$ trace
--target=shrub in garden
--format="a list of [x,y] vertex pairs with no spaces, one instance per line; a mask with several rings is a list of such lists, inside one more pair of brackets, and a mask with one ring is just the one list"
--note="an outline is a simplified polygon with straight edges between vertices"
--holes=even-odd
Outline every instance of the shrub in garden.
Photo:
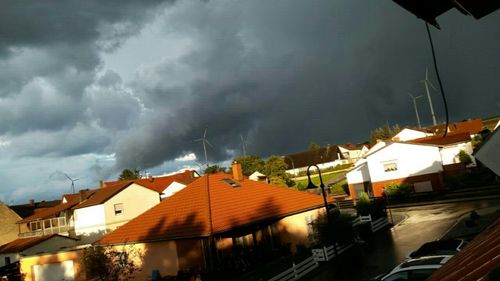
[[404,198],[408,196],[412,191],[412,185],[408,183],[392,183],[385,187],[385,195],[391,198],[398,199]]
[[361,192],[358,198],[357,199],[356,207],[358,215],[365,216],[369,215],[371,210],[371,201],[368,194],[365,192]]
[[354,241],[354,231],[352,225],[352,218],[348,215],[342,214],[336,209],[332,209],[334,210],[330,210],[330,215],[331,223],[332,224],[328,225],[326,215],[320,215],[312,224],[313,228],[320,243],[326,245],[331,245],[335,240],[339,243],[348,243]]

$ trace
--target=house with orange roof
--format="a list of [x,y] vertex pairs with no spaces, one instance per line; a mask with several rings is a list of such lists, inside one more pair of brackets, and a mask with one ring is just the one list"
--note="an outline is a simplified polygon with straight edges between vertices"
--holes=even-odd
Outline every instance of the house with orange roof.
[[253,181],[243,177],[240,164],[234,163],[232,175],[224,173],[207,174],[199,178],[185,188],[139,216],[99,239],[96,244],[106,246],[118,247],[129,246],[143,253],[142,257],[138,262],[143,269],[134,278],[138,280],[147,278],[154,271],[158,271],[162,276],[177,275],[179,270],[200,266],[204,268],[224,264],[223,260],[236,261],[235,251],[260,247],[270,250],[290,245],[292,252],[299,243],[307,245],[312,242],[312,229],[310,223],[324,210],[323,197],[314,194],[306,193],[257,181]]
[[138,184],[134,182],[126,182],[103,188],[95,189],[90,192],[81,190],[80,201],[71,208],[74,216],[74,233],[86,242],[93,242],[104,234],[113,230],[146,211],[160,202],[160,197],[157,191],[151,189]]
[[193,170],[187,170],[183,172],[171,175],[163,176],[148,176],[147,178],[132,180],[127,180],[108,182],[101,182],[101,187],[110,187],[118,185],[122,185],[128,183],[133,182],[140,185],[158,192],[162,200],[172,195],[181,190],[186,186],[195,180],[199,175]]
[[346,174],[351,198],[356,199],[361,192],[365,192],[375,197],[383,196],[385,187],[392,183],[408,183],[414,186],[414,192],[429,192],[443,189],[443,182],[442,178],[443,166],[439,145],[404,142],[384,141],[380,141],[372,147],[368,153],[363,156],[363,158],[356,163],[355,168]]
[[68,248],[76,246],[76,239],[61,235],[54,234],[52,235],[41,236],[26,238],[19,238],[1,246],[0,247],[0,267],[19,261],[22,256],[26,256],[33,255],[56,249]]

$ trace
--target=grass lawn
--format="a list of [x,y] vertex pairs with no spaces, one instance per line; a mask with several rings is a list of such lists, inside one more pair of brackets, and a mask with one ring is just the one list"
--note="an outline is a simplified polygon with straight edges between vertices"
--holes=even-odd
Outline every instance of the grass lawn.
[[[335,173],[322,174],[323,183],[326,183],[327,182],[334,177],[343,174],[345,174],[345,172],[333,172]],[[306,178],[301,180],[296,180],[296,185],[300,190],[306,187],[308,183],[308,179]],[[315,175],[311,175],[312,182],[316,185],[319,186],[320,182],[319,177],[316,173]],[[303,188],[299,188],[302,186]]]

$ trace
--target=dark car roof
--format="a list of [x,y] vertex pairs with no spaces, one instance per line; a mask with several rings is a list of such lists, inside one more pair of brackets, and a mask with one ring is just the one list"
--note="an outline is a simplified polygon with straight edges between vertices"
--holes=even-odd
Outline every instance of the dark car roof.
[[451,239],[445,240],[434,241],[423,244],[420,248],[408,255],[412,258],[423,256],[427,256],[432,254],[436,255],[441,254],[454,254],[458,252],[458,247],[462,245],[465,241],[458,239]]

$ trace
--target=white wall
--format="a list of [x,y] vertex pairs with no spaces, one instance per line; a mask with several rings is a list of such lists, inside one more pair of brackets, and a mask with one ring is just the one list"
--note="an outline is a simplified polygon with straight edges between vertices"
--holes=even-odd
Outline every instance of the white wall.
[[186,185],[174,181],[163,191],[161,195],[160,194],[161,199],[164,199],[171,196],[177,192],[181,190],[186,187]]
[[[421,145],[398,143],[389,143],[386,147],[367,157],[368,169],[372,182],[376,182],[407,177],[440,172],[443,170],[441,157],[439,147],[435,146]],[[397,165],[397,171],[384,172],[384,163],[395,161]]]
[[432,135],[421,131],[405,128],[397,134],[392,138],[395,141],[405,141],[412,140],[420,138],[423,138]]
[[3,254],[0,254],[0,267],[5,266],[5,257],[10,257],[10,262],[13,263],[19,260],[19,258],[20,258],[18,253],[7,253]]
[[48,239],[30,248],[23,250],[22,253],[23,256],[29,256],[49,252],[58,251],[65,248],[71,248],[76,246],[76,240],[69,238],[59,236],[55,236]]
[[457,155],[458,155],[461,150],[463,150],[468,154],[470,155],[473,162],[470,166],[476,166],[475,159],[473,155],[472,157],[473,151],[472,142],[466,142],[468,143],[463,143],[450,146],[443,147],[441,150],[441,156],[443,161],[443,165],[458,163],[460,162]]
[[75,224],[75,231],[76,235],[81,235],[93,233],[97,233],[100,231],[105,231],[106,227],[105,222],[104,205],[89,206],[91,207],[82,208],[74,210]]
[[[113,230],[122,225],[146,211],[160,202],[160,198],[159,193],[134,183],[115,195],[104,203],[104,213],[106,225],[106,229]],[[114,205],[119,203],[123,204],[124,212],[121,214],[115,216]]]
[[352,170],[346,174],[348,184],[355,184],[370,181],[370,176],[367,164],[363,163]]

